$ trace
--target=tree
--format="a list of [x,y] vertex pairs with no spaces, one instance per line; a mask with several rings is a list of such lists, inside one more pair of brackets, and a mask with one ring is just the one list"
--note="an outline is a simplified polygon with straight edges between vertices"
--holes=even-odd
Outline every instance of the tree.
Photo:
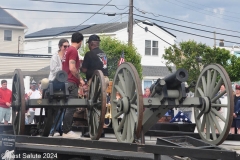
[[[137,53],[137,49],[133,46],[128,46],[128,44],[126,44],[120,41],[115,38],[112,38],[108,36],[102,36],[101,39],[100,48],[107,54],[108,60],[108,64],[109,78],[112,79],[113,79],[118,66],[118,62],[122,53],[123,50],[125,54],[124,57],[126,62],[129,62],[133,64],[136,68],[141,79],[142,75],[141,58],[141,57],[139,53]],[[83,52],[86,53],[89,49],[85,45]]]
[[186,69],[188,71],[189,75],[188,83],[194,81],[196,82],[200,73],[201,69],[201,67],[198,60],[199,57],[202,57],[202,62],[200,63],[204,66],[212,63],[216,63],[222,65],[226,70],[230,77],[231,81],[239,81],[240,77],[240,72],[239,68],[240,62],[240,58],[238,58],[234,55],[231,55],[229,51],[225,49],[221,48],[212,48],[206,45],[207,44],[198,43],[194,41],[186,41],[188,42],[183,42],[179,43],[179,48],[175,45],[166,49],[165,48],[165,53],[163,57],[166,61],[166,65],[171,72],[171,67],[173,63],[175,65],[177,69],[182,68]]

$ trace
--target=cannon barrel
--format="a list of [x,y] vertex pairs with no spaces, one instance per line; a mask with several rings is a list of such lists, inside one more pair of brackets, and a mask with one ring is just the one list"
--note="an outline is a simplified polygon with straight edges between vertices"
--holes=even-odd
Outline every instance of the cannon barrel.
[[[54,83],[54,87],[56,87],[56,89],[59,89],[59,84],[62,84],[61,87],[63,84],[61,83],[67,82],[68,75],[66,75],[68,74],[64,71],[61,70],[57,72],[55,77],[53,81],[51,82]],[[41,89],[43,89],[43,90],[48,88],[49,84],[49,80],[46,78],[45,78],[41,80]]]
[[65,71],[61,70],[57,72],[56,76],[53,81],[56,82],[66,82],[68,78],[68,75]]
[[178,69],[177,71],[165,77],[164,79],[166,83],[168,89],[176,89],[182,82],[186,82],[188,79],[188,74],[187,70],[183,69]]

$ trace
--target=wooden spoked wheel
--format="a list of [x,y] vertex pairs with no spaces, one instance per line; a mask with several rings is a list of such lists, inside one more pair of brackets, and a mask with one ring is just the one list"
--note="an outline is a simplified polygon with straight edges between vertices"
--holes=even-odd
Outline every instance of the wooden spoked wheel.
[[[212,144],[217,145],[221,144],[225,140],[229,133],[233,118],[233,110],[234,106],[232,86],[231,87],[231,82],[227,73],[223,67],[217,64],[212,64],[205,67],[200,74],[196,85],[195,92],[195,97],[201,97],[203,103],[201,107],[194,108],[194,113],[197,129],[200,135],[203,140]],[[225,91],[219,92],[221,85],[225,85]]]
[[[113,82],[111,95],[112,115],[112,126],[114,130],[117,140],[120,142],[132,143],[135,139],[140,137],[142,128],[143,110],[143,105],[142,92],[141,81],[137,72],[134,66],[130,63],[122,63],[118,68],[115,75]],[[120,98],[116,97],[119,92]]]
[[104,122],[106,110],[106,86],[104,77],[102,71],[98,70],[96,70],[93,75],[90,84],[88,94],[88,99],[87,97],[88,103],[87,113],[88,115],[89,133],[92,140],[98,140],[101,136],[103,129]]
[[12,84],[12,120],[13,130],[15,135],[24,135],[25,133],[25,118],[26,106],[25,97],[24,84],[23,77],[22,73],[20,69],[16,69],[14,72]]

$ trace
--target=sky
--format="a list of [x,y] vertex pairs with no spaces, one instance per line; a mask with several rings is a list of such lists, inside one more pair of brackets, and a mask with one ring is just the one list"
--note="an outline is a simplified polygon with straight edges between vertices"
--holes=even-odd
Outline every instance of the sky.
[[[134,10],[134,19],[143,20],[147,20],[155,23],[159,25],[174,29],[178,31],[168,29],[167,30],[177,36],[177,43],[184,41],[192,40],[206,44],[210,46],[214,46],[214,40],[192,35],[195,34],[212,38],[215,36],[212,32],[216,31],[216,38],[231,42],[225,42],[225,46],[240,46],[239,37],[240,39],[240,13],[239,9],[240,5],[240,0],[203,0],[199,1],[193,0],[133,0],[135,9]],[[117,13],[122,15],[113,16],[101,15],[95,15],[91,18],[92,14],[70,13],[53,13],[35,12],[11,10],[6,10],[16,18],[28,27],[26,34],[38,31],[47,28],[69,26],[75,26],[81,24],[105,23],[127,21],[129,15],[121,13],[127,13],[128,11],[129,0],[102,0],[96,1],[90,0],[86,1],[72,0],[51,0],[53,1],[64,2],[87,3],[117,5],[115,6],[106,6],[99,12],[104,13]],[[0,6],[3,8],[15,8],[22,9],[43,10],[60,11],[83,12],[96,12],[104,6],[96,5],[64,4],[58,3],[42,2],[30,0],[0,0]],[[194,30],[186,27],[191,27],[197,29],[204,30],[209,32]],[[205,25],[213,27],[213,28],[202,26],[200,25]],[[231,36],[219,35],[221,34],[227,34]],[[179,31],[190,33],[192,34],[182,33]],[[219,39],[215,42],[219,45]],[[174,23],[174,25],[168,24],[169,23]],[[191,23],[182,22],[187,21]],[[196,23],[198,24],[190,24],[192,23]],[[184,27],[178,26],[180,25],[184,26]]]

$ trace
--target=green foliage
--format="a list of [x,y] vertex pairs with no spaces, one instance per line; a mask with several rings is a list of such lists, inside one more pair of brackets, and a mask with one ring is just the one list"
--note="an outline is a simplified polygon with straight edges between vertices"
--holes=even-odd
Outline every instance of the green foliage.
[[[234,55],[231,55],[229,51],[225,49],[217,48],[212,48],[206,45],[207,44],[198,43],[194,41],[189,41],[185,42],[181,42],[179,45],[180,47],[179,50],[175,44],[173,47],[166,48],[163,57],[166,61],[166,65],[169,69],[171,71],[170,67],[174,64],[175,65],[177,69],[182,68],[186,69],[187,70],[189,74],[189,78],[188,82],[196,81],[197,80],[200,73],[201,67],[202,66],[200,65],[205,66],[212,63],[216,63],[221,65],[225,68],[228,73],[231,80],[232,81],[239,81],[240,77],[240,72],[239,68],[240,62],[240,58],[238,58]],[[202,60],[201,64],[197,61],[197,57],[198,57],[202,56]]]
[[[118,66],[118,62],[121,56],[123,50],[125,54],[124,53],[125,62],[129,62],[133,64],[136,68],[141,79],[142,75],[141,58],[141,57],[139,53],[137,53],[137,49],[133,46],[128,46],[128,44],[126,44],[120,41],[115,38],[112,38],[108,36],[102,36],[101,39],[100,48],[107,54],[108,60],[108,65],[109,77],[111,81],[113,79]],[[86,44],[83,48],[84,53],[85,53],[89,50],[87,45]],[[80,54],[83,55],[84,57],[84,54]]]

